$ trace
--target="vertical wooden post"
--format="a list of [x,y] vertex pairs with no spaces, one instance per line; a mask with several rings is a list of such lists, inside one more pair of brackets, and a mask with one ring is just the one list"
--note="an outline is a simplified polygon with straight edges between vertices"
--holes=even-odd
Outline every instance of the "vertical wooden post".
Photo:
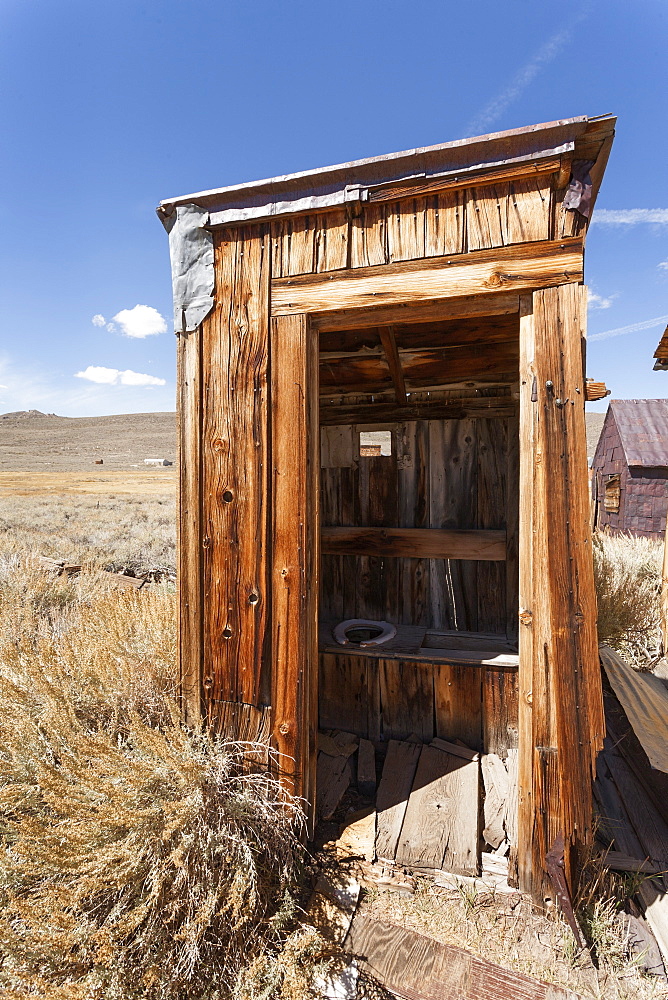
[[179,685],[183,720],[187,726],[196,726],[201,719],[202,703],[201,673],[202,659],[202,618],[201,543],[201,498],[200,494],[201,472],[201,330],[179,335],[177,343],[177,411],[179,470],[179,487],[177,529],[177,544],[179,579]]
[[273,733],[286,783],[292,793],[304,797],[310,805],[311,832],[315,803],[315,764],[316,760],[318,656],[317,641],[319,550],[319,466],[320,462],[318,364],[318,341],[304,314],[271,319],[272,420],[272,621]]
[[202,326],[202,505],[201,546],[203,569],[203,694],[210,724],[235,731],[237,738],[259,738],[270,701],[268,604],[269,414],[268,386],[269,366],[269,309],[270,243],[261,225],[215,233],[216,306]]
[[[522,552],[520,566],[520,600],[531,635],[520,640],[520,835],[519,866],[522,889],[530,889],[537,900],[553,893],[544,872],[545,855],[561,832],[566,842],[566,875],[571,878],[572,851],[592,838],[591,784],[596,755],[602,744],[604,724],[596,629],[596,612],[587,481],[583,357],[586,288],[571,284],[539,291],[533,294],[531,332],[527,315],[521,319],[521,487]],[[531,517],[531,540],[527,542],[527,516]]]
[[533,797],[533,751],[534,745],[532,719],[533,679],[533,522],[535,445],[534,436],[533,397],[536,393],[534,369],[534,356],[533,303],[531,294],[520,296],[520,355],[519,370],[520,392],[519,420],[519,646],[518,707],[518,842],[517,865],[520,886],[527,892],[532,886],[534,802]]

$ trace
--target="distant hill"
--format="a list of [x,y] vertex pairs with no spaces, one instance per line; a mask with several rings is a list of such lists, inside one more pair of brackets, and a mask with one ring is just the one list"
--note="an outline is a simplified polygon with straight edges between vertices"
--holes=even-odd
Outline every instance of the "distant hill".
[[[57,469],[82,470],[101,458],[106,468],[129,468],[143,464],[144,458],[161,458],[176,459],[176,415],[172,412],[116,415],[101,417],[68,418],[30,410],[0,414],[0,469]],[[587,455],[592,459],[604,419],[603,413],[586,413]]]
[[176,415],[172,412],[116,415],[97,417],[68,418],[29,410],[0,415],[0,469],[11,470],[57,470],[82,470],[93,465],[96,460],[102,459],[105,467],[120,469],[142,466],[145,458],[166,458],[176,461]]

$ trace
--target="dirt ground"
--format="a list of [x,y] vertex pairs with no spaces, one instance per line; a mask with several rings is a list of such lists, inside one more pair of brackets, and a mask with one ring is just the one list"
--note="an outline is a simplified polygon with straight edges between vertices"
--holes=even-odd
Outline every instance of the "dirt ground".
[[52,471],[19,470],[11,471],[0,471],[0,498],[15,496],[87,495],[97,495],[110,497],[123,495],[153,497],[157,496],[172,497],[176,491],[177,476],[175,467],[160,467],[137,471],[103,470],[96,467],[84,473],[57,468]]

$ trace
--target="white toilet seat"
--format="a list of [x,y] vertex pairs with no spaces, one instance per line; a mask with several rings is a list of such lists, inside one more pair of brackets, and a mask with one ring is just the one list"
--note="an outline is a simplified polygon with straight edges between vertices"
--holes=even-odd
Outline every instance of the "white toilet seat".
[[352,630],[366,627],[383,629],[378,636],[353,644],[361,648],[380,645],[387,642],[396,636],[396,627],[392,624],[387,622],[364,619],[349,619],[341,622],[333,628],[333,636],[336,642],[341,645],[352,645],[347,633]]

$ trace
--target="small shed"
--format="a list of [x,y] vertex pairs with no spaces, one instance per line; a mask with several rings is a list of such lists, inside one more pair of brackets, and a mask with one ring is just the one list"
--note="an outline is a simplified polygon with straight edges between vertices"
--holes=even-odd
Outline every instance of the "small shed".
[[[614,135],[614,119],[580,117],[164,200],[157,211],[170,235],[178,353],[180,461],[180,669],[184,715],[242,739],[271,738],[286,787],[304,798],[314,822],[318,731],[344,730],[374,745],[378,757],[402,741],[424,746],[413,786],[442,790],[421,798],[426,824],[412,834],[431,838],[428,867],[447,867],[446,826],[454,801],[444,792],[482,752],[518,762],[518,799],[509,805],[513,863],[520,885],[541,900],[556,893],[546,874],[546,854],[564,837],[566,878],[570,879],[577,850],[592,836],[591,775],[604,730],[592,564],[584,413],[586,292],[583,282],[584,237]],[[429,771],[433,739],[455,749],[448,775]],[[478,784],[466,802],[478,848]],[[396,786],[389,793],[401,826],[401,796]]]
[[666,517],[668,509],[668,399],[640,399],[636,400],[611,400],[604,421],[592,465],[592,486],[596,508],[595,520],[597,528],[615,533],[623,532],[663,540],[666,529]]

